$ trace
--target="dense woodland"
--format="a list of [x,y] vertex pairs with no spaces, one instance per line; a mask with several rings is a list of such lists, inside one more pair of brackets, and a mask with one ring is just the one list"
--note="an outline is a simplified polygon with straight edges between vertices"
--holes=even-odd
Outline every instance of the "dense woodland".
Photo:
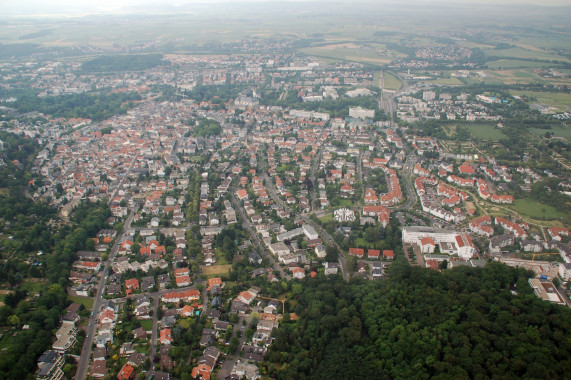
[[389,280],[377,282],[355,281],[348,284],[339,279],[307,279],[303,285],[303,291],[295,298],[296,312],[300,311],[298,321],[281,323],[267,360],[282,365],[276,373],[279,379],[325,379],[348,378],[356,379],[387,378],[441,379],[530,378],[563,378],[571,372],[571,312],[568,308],[541,301],[532,292],[526,279],[533,274],[523,269],[514,269],[498,263],[491,263],[482,269],[459,267],[442,273],[418,267],[410,267],[403,258],[388,269]]

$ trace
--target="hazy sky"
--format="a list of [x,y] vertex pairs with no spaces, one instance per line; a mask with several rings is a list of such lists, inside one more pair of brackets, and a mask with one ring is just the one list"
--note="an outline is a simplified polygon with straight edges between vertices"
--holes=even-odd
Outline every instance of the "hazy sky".
[[[221,7],[220,3],[252,3],[293,2],[309,2],[306,0],[0,0],[3,15],[24,15],[28,14],[37,15],[66,15],[96,13],[120,13],[132,10],[143,11],[147,8],[152,7],[154,11],[163,7],[167,9],[180,6],[188,7],[194,4],[210,4]],[[376,0],[346,0],[347,5],[357,2],[361,3],[372,2],[376,4],[383,2],[397,3],[401,4],[408,3],[431,3],[462,4],[470,3],[479,4],[531,4],[543,6],[571,6],[571,0],[435,0]],[[314,2],[329,2],[332,0],[310,0]]]

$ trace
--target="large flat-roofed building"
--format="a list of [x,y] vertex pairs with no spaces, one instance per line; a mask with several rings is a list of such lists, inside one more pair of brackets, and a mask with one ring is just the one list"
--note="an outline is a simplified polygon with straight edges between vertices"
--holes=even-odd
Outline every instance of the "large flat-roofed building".
[[548,281],[542,281],[536,278],[530,278],[528,281],[530,285],[533,289],[536,295],[541,299],[555,303],[559,305],[565,305],[565,303],[555,286],[552,282]]

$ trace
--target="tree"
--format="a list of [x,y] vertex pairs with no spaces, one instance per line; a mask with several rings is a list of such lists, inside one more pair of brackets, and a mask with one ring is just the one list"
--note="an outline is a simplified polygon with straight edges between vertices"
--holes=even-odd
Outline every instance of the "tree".
[[14,314],[10,316],[9,316],[7,321],[9,325],[16,327],[18,327],[20,324],[20,320],[18,316]]
[[335,246],[328,246],[326,249],[326,253],[325,260],[329,262],[333,262],[338,261],[339,257],[339,253],[337,247]]

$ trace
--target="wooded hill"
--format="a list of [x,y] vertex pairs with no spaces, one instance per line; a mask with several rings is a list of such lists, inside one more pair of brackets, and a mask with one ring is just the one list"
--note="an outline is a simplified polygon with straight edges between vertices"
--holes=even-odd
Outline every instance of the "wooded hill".
[[303,285],[303,291],[297,298],[296,312],[303,310],[298,321],[281,323],[267,360],[278,364],[276,374],[279,379],[334,379],[409,378],[420,379],[563,378],[571,372],[571,312],[568,308],[541,301],[533,294],[526,279],[533,274],[523,269],[514,269],[499,263],[491,263],[482,269],[459,267],[442,273],[418,267],[410,267],[404,259],[391,265],[388,281],[359,281],[348,284],[339,279],[307,279]]

